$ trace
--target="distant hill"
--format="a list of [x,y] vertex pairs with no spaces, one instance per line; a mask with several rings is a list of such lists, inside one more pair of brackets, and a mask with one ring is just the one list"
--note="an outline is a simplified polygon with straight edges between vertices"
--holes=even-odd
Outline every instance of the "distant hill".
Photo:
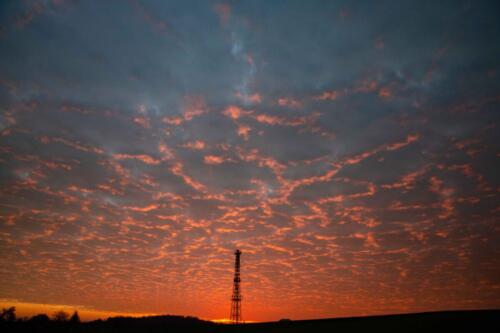
[[474,332],[500,332],[500,310],[480,310],[476,311],[451,311],[363,317],[341,318],[309,320],[283,320],[276,322],[256,323],[236,325],[220,324],[201,320],[193,317],[171,316],[158,316],[137,318],[123,317],[117,317],[89,322],[79,323],[44,321],[37,320],[33,321],[0,322],[0,331],[5,332],[86,332],[90,333],[107,332],[118,332],[122,333],[135,332],[141,333],[154,332],[199,332],[230,333],[234,332],[243,333],[263,333],[286,332],[292,333],[333,332]]
[[291,321],[292,320],[283,320],[278,322],[247,324],[237,332],[270,332],[268,333],[281,332],[295,333],[302,332],[365,332],[371,333],[380,332],[399,332],[403,333],[414,332],[500,332],[500,310],[479,310],[475,311],[453,311],[390,315],[362,317],[339,318],[325,319]]

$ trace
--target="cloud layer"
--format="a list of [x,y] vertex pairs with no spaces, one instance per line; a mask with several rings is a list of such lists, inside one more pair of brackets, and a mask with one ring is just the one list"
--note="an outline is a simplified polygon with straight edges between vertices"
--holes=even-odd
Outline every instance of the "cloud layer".
[[488,2],[413,3],[302,1],[197,2],[129,1],[85,2],[61,1],[4,2],[0,8],[0,280],[0,299],[41,304],[76,304],[101,311],[187,314],[207,318],[225,318],[229,313],[234,248],[242,249],[243,316],[248,320],[323,317],[500,306],[499,148],[500,64],[498,5]]

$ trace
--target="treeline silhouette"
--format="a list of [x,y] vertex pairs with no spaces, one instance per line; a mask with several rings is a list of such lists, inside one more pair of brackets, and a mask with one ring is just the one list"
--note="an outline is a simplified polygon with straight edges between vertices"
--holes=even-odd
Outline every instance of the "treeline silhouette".
[[77,310],[70,316],[66,311],[57,311],[50,317],[45,314],[36,315],[30,318],[16,318],[15,307],[2,310],[0,321],[0,332],[119,332],[123,333],[140,332],[187,332],[248,333],[267,332],[271,333],[288,332],[292,333],[331,332],[474,332],[500,332],[500,310],[452,311],[380,316],[309,320],[301,320],[295,321],[284,319],[277,322],[255,323],[235,325],[222,324],[201,320],[195,317],[186,316],[153,316],[136,318],[128,317],[114,317],[103,320],[96,320],[88,322],[81,322]]
[[195,317],[185,316],[174,316],[170,315],[141,317],[137,318],[133,317],[112,317],[105,320],[100,319],[87,322],[82,322],[77,311],[71,315],[67,312],[62,310],[54,312],[50,318],[47,314],[37,314],[30,318],[16,318],[16,307],[10,307],[2,310],[0,317],[0,332],[126,332],[213,332],[213,328],[218,325],[212,322],[201,320]]

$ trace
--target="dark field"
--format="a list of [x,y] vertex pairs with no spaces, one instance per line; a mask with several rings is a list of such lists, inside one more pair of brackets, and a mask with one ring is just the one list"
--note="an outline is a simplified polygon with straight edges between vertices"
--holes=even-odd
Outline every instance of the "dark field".
[[120,317],[83,323],[21,321],[1,324],[0,328],[1,332],[228,332],[367,332],[500,332],[500,310],[483,310],[479,311],[455,311],[379,316],[292,321],[284,320],[277,322],[257,323],[237,325],[218,324],[197,319],[192,317],[164,316],[137,318],[124,318]]

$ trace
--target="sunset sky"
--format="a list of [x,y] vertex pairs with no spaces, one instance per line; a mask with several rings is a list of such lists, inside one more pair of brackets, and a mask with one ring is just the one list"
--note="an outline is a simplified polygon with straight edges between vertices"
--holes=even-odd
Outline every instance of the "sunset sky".
[[62,309],[83,311],[85,319],[121,314],[177,314],[217,320],[229,317],[235,248],[241,249],[242,309],[244,321],[333,317],[456,309],[500,308],[500,3],[493,1],[140,1],[14,0],[0,3],[0,308],[16,304],[19,316]]

